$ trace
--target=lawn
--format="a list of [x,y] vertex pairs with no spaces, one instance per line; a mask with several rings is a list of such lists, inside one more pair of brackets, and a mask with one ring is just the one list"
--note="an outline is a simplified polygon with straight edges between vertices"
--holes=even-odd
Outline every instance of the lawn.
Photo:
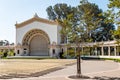
[[29,74],[39,72],[50,69],[58,67],[65,67],[63,66],[71,64],[76,63],[76,60],[74,59],[44,59],[40,60],[32,59],[1,59],[0,62],[0,75],[11,74]]

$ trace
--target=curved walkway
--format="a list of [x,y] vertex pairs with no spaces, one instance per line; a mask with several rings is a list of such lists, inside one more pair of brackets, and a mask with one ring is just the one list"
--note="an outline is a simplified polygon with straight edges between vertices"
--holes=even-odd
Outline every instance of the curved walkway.
[[[107,61],[91,60],[84,60],[86,61],[82,61],[82,74],[90,77],[90,78],[86,80],[120,80],[120,64],[116,62],[111,61]],[[62,80],[60,79],[65,80],[75,80],[73,79],[68,78],[68,76],[75,75],[76,73],[76,63],[75,65],[69,66],[62,66],[65,67],[64,69],[53,72],[50,73],[43,76],[37,77],[25,78],[19,79],[21,78],[17,79],[10,79],[13,80]],[[82,80],[84,80],[83,78]]]

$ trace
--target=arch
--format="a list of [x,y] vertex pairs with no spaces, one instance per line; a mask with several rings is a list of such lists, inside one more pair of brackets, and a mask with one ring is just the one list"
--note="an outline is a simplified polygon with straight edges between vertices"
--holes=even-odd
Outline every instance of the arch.
[[44,36],[47,40],[50,45],[50,40],[48,34],[42,30],[38,29],[34,29],[29,31],[25,34],[25,35],[22,41],[22,44],[23,46],[31,44],[30,43],[30,39],[31,40],[33,36],[34,38],[34,36],[39,34]]
[[28,46],[29,48],[29,55],[32,56],[48,56],[49,54],[48,55],[49,49],[48,47],[50,43],[50,40],[47,34],[48,33],[46,33],[43,31],[39,29],[34,29],[30,31],[26,33],[26,34],[23,39],[22,44],[24,46]]

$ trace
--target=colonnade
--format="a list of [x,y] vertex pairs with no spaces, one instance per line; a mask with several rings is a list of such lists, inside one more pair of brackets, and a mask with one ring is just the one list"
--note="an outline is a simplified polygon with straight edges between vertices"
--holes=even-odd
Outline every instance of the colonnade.
[[[85,55],[83,54],[84,52],[86,56],[87,55],[92,56],[120,56],[120,45],[116,44],[116,41],[108,41],[104,42],[92,43],[87,43],[81,44],[80,48],[83,48],[81,49],[82,55]],[[74,43],[74,46],[73,43],[70,47],[74,48],[74,51],[76,57],[77,47]],[[85,52],[85,49],[88,49],[88,52]],[[97,43],[97,47],[96,45]]]

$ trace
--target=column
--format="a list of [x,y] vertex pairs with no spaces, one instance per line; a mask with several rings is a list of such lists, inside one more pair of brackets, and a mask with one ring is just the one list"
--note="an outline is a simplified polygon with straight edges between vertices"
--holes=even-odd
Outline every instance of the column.
[[68,51],[67,47],[65,47],[66,55],[67,58],[68,56]]
[[101,52],[102,56],[104,56],[103,45],[101,48]]
[[88,54],[90,57],[91,51],[91,46],[89,46],[89,50]]
[[49,56],[52,57],[53,57],[53,53],[52,52],[53,48],[51,48],[53,47],[49,48]]
[[74,49],[75,55],[76,56],[77,56],[76,51],[76,46],[74,47],[75,51]]
[[114,46],[114,54],[116,57],[116,46]]
[[91,55],[91,46],[90,48],[90,57]]
[[97,46],[95,49],[95,56],[99,55],[97,54],[98,52],[97,51]]
[[110,56],[110,46],[108,46],[108,56]]

